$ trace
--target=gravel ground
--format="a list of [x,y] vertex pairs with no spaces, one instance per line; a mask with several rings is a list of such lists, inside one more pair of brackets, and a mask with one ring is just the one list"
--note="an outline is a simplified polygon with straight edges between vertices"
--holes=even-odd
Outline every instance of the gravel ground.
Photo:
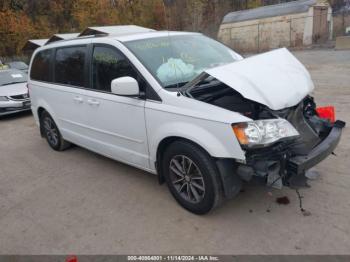
[[[336,151],[337,157],[331,156],[315,168],[321,174],[318,179],[310,182],[311,188],[302,190],[304,208],[310,212],[311,216],[305,216],[300,212],[298,199],[295,192],[289,189],[273,190],[257,185],[246,185],[244,192],[215,211],[205,216],[196,216],[179,207],[173,199],[165,186],[159,186],[155,176],[76,147],[62,153],[52,151],[41,137],[30,113],[0,119],[0,254],[7,254],[153,254],[204,254],[350,254],[350,188],[349,130],[345,129],[341,143]],[[314,94],[319,105],[335,104],[338,118],[350,122],[349,108],[350,96],[350,51],[310,50],[293,52],[310,70],[316,85]],[[285,195],[291,200],[289,205],[277,205],[275,199]]]

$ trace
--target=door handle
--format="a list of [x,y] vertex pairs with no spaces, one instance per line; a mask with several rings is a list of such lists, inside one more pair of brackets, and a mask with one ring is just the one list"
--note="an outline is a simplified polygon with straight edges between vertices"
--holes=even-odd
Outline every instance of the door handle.
[[89,99],[88,102],[89,105],[95,106],[99,106],[100,104],[101,103],[95,100]]
[[84,101],[82,97],[77,96],[73,98],[73,100],[79,103],[83,103],[83,101]]

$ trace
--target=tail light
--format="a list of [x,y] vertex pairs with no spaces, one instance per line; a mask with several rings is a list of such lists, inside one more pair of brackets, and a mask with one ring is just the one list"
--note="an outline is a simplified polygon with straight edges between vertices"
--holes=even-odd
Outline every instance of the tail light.
[[335,121],[335,113],[334,106],[327,106],[325,107],[320,107],[316,108],[317,113],[320,118],[328,119],[331,123],[334,123]]

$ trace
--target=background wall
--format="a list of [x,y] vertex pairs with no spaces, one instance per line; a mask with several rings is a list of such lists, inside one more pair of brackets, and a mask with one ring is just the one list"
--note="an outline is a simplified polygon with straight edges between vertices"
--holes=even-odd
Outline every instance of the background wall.
[[307,11],[306,13],[293,14],[281,16],[231,23],[221,25],[219,31],[218,36],[219,40],[232,47],[236,50],[242,52],[249,52],[262,51],[285,46],[291,47],[300,46],[304,44],[311,44],[312,33],[305,30],[314,21]]

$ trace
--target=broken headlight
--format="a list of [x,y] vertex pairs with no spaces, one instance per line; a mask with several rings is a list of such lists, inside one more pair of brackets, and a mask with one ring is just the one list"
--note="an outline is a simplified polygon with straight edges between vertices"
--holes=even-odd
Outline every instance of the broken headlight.
[[269,119],[267,120],[259,120],[248,122],[241,123],[232,125],[233,130],[240,144],[250,147],[257,146],[267,146],[272,144],[278,141],[283,139],[295,137],[299,135],[298,131],[285,119]]

